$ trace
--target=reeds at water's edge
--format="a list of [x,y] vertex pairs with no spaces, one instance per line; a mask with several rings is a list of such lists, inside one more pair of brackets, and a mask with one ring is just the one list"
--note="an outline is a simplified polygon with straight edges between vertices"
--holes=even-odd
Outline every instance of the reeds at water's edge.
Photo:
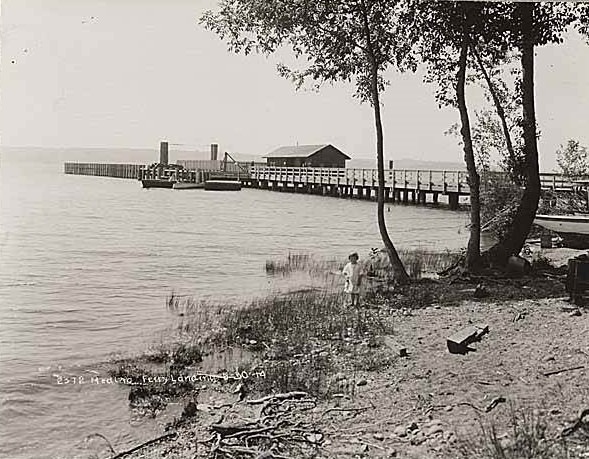
[[[294,272],[305,272],[312,275],[327,275],[340,272],[347,260],[340,260],[332,258],[322,258],[306,253],[289,253],[285,259],[267,260],[265,267],[267,273],[271,275],[288,275]],[[424,249],[400,249],[399,255],[410,276],[415,279],[419,278],[426,274],[434,274],[442,271],[454,265],[460,259],[461,253],[447,250],[443,251],[436,251]],[[361,257],[360,262],[367,273],[372,276],[386,278],[390,277],[391,272],[390,265],[387,255],[381,250],[373,248],[367,257]]]

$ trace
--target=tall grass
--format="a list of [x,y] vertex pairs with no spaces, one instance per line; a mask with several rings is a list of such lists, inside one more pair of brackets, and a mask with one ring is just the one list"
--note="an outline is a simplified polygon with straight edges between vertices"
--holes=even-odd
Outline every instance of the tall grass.
[[[289,253],[285,259],[267,260],[265,267],[268,274],[285,276],[297,272],[305,272],[312,275],[328,275],[340,271],[347,260],[342,260],[322,258],[306,253]],[[449,268],[457,263],[461,257],[461,252],[426,250],[428,249],[400,249],[398,253],[411,278],[417,279],[426,274],[434,274]],[[361,257],[360,262],[363,267],[371,276],[383,279],[390,279],[392,274],[388,257],[385,251],[374,248],[366,257]]]
[[[398,252],[399,256],[411,278],[418,279],[427,274],[432,275],[445,270],[457,264],[462,256],[460,252],[453,252],[448,250],[442,251],[435,251],[423,249],[400,249]],[[367,270],[377,277],[387,278],[391,276],[391,266],[386,252],[373,250],[369,259],[364,262]]]
[[272,296],[255,302],[248,307],[238,310],[227,316],[223,322],[229,343],[239,343],[248,340],[282,342],[290,342],[295,350],[303,350],[306,344],[313,339],[326,340],[341,339],[352,336],[359,336],[369,332],[382,333],[384,325],[382,320],[374,314],[366,314],[347,305],[343,293],[324,290],[322,291],[310,291]]
[[334,340],[362,336],[366,334],[378,334],[386,331],[385,318],[377,311],[366,311],[348,306],[346,297],[341,291],[326,287],[325,289],[305,290],[281,294],[277,293],[241,304],[215,304],[208,302],[197,302],[190,298],[180,301],[168,302],[169,309],[180,317],[178,328],[188,342],[194,342],[203,345],[255,345],[259,347],[262,343],[279,345],[286,342],[294,353],[304,351],[313,340]]
[[207,353],[206,349],[247,348],[258,352],[266,375],[264,379],[254,382],[258,391],[280,391],[303,390],[318,396],[327,395],[329,388],[329,375],[334,371],[333,352],[339,347],[346,347],[345,343],[374,340],[380,335],[392,333],[392,328],[384,310],[359,308],[348,306],[347,299],[341,291],[326,287],[320,290],[306,290],[281,294],[277,293],[241,304],[216,305],[204,302],[197,302],[191,299],[168,301],[169,309],[180,316],[180,330],[185,342],[196,343],[203,347],[203,356]]
[[271,260],[266,260],[265,269],[267,274],[274,275],[288,275],[297,272],[305,272],[311,274],[325,275],[335,270],[340,270],[343,266],[343,262],[336,259],[331,259],[321,258],[315,255],[307,253],[289,253],[285,259]]
[[550,434],[549,423],[545,414],[541,411],[533,410],[529,408],[523,408],[515,409],[512,405],[508,424],[500,423],[494,420],[485,422],[479,421],[480,431],[478,436],[459,442],[459,452],[461,457],[471,459],[569,459],[582,456],[575,456],[572,446],[558,436]]

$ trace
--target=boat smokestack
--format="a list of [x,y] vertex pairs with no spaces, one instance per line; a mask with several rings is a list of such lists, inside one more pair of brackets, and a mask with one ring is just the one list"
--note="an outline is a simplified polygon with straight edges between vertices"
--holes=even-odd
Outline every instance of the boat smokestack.
[[168,165],[169,160],[168,151],[168,142],[163,141],[161,142],[160,143],[160,159],[159,163],[163,165]]
[[217,160],[218,158],[218,144],[211,144],[210,146],[211,158],[209,159],[213,160]]

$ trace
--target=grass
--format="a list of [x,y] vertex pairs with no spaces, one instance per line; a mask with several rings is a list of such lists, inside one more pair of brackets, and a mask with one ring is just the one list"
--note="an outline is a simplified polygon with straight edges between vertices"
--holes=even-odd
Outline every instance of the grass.
[[326,397],[332,393],[329,375],[335,372],[335,366],[332,358],[328,355],[310,355],[296,359],[280,360],[267,363],[264,371],[266,377],[253,380],[252,389],[263,394],[270,393],[284,393],[294,391],[304,391],[311,395],[319,398]]
[[[166,301],[167,309],[178,317],[178,326],[174,337],[170,337],[168,342],[156,346],[135,360],[122,362],[111,371],[111,376],[139,381],[145,376],[174,378],[191,373],[210,355],[214,356],[232,349],[252,351],[256,356],[255,360],[233,361],[231,368],[218,371],[231,371],[236,366],[252,372],[263,370],[264,378],[251,378],[246,382],[250,391],[262,393],[301,390],[318,397],[325,397],[334,392],[330,377],[335,370],[338,355],[354,349],[358,343],[376,342],[379,335],[392,333],[392,329],[385,312],[380,309],[359,309],[347,305],[347,299],[341,291],[327,287],[319,290],[304,290],[283,294],[275,294],[241,304],[217,304],[172,294]],[[131,386],[129,398],[131,406],[138,415],[154,416],[164,409],[170,401],[193,395],[198,391],[198,384],[186,382],[182,384],[152,384]],[[362,354],[351,370],[373,370],[389,363],[373,348]],[[224,381],[220,379],[213,384],[221,391]]]
[[567,442],[562,438],[549,431],[550,423],[543,411],[526,408],[515,409],[512,405],[509,422],[505,427],[501,428],[502,424],[495,420],[484,422],[479,420],[480,431],[478,436],[462,441],[459,446],[459,452],[462,458],[477,459],[570,459],[578,457],[573,445]]
[[454,252],[447,250],[441,252],[422,249],[403,249],[399,251],[399,255],[405,266],[409,274],[413,279],[417,279],[421,277],[426,273],[433,274],[443,271],[453,266],[459,262],[462,256],[462,252]]
[[[285,259],[267,260],[265,265],[266,273],[270,275],[280,275],[285,276],[297,272],[303,272],[313,275],[326,276],[335,272],[340,272],[346,260],[322,258],[306,253],[289,253]],[[417,279],[426,274],[434,274],[449,268],[457,263],[463,255],[459,252],[446,251],[436,251],[421,249],[400,249],[398,253],[411,278]],[[381,249],[373,248],[368,255],[360,260],[363,267],[371,276],[386,280],[392,280],[392,274],[387,254]]]
[[266,260],[265,269],[267,274],[272,275],[280,275],[285,276],[297,272],[304,272],[317,275],[325,275],[335,270],[340,271],[344,263],[335,259],[324,259],[308,253],[289,253],[285,259],[271,260]]
[[[262,392],[303,390],[318,397],[328,396],[335,390],[331,378],[336,368],[354,375],[358,372],[375,371],[391,365],[392,359],[377,346],[379,336],[393,334],[390,309],[397,307],[416,308],[432,303],[435,299],[427,279],[379,296],[375,287],[364,295],[364,308],[348,307],[348,298],[337,285],[326,278],[322,288],[309,289],[286,293],[275,293],[262,298],[239,302],[216,303],[172,294],[166,301],[166,308],[178,318],[176,332],[166,342],[154,347],[131,364],[125,362],[111,372],[118,377],[139,378],[143,375],[176,377],[193,372],[200,364],[206,372],[209,360],[232,350],[247,350],[248,356],[232,360],[230,371],[235,366],[264,370],[264,377],[247,381],[252,391]],[[196,388],[193,383],[166,385],[131,386],[130,402],[132,407],[149,415],[158,412],[171,400],[193,395]],[[285,260],[265,263],[267,272],[273,275],[285,275],[298,271],[318,275],[340,270],[343,263],[303,254],[289,254]],[[457,261],[459,254],[448,252],[439,253],[418,249],[399,252],[413,278],[419,278],[425,273],[445,269]],[[362,260],[364,269],[373,277],[383,280],[387,285],[391,275],[388,257],[377,248]],[[221,389],[224,382],[220,380],[213,383]]]
[[382,333],[386,327],[382,318],[375,313],[367,314],[346,305],[346,298],[338,291],[322,290],[324,291],[306,291],[288,294],[271,296],[254,302],[245,308],[236,310],[224,317],[222,324],[225,331],[228,344],[244,344],[252,341],[271,343],[289,343],[292,353],[305,352],[314,340],[334,340],[361,336],[365,333]]

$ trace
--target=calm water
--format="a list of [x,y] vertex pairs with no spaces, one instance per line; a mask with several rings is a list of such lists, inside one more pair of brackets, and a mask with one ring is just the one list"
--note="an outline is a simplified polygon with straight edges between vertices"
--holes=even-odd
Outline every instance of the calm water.
[[[203,298],[221,298],[262,295],[274,286],[263,270],[266,259],[285,257],[290,252],[309,252],[345,258],[352,249],[366,255],[371,247],[380,247],[374,203],[252,190],[230,193],[200,191],[142,190],[138,181],[63,175],[61,162],[48,160],[43,166],[25,160],[3,156],[0,169],[0,396],[0,458],[89,457],[82,440],[96,431],[108,437],[119,451],[158,434],[157,422],[135,424],[127,407],[127,392],[122,388],[106,385],[66,386],[57,384],[56,374],[100,374],[104,362],[115,353],[138,353],[159,339],[157,335],[171,325],[173,319],[165,310],[165,299],[171,292]],[[459,248],[465,245],[467,214],[412,206],[391,206],[387,215],[392,238],[401,247]]]

